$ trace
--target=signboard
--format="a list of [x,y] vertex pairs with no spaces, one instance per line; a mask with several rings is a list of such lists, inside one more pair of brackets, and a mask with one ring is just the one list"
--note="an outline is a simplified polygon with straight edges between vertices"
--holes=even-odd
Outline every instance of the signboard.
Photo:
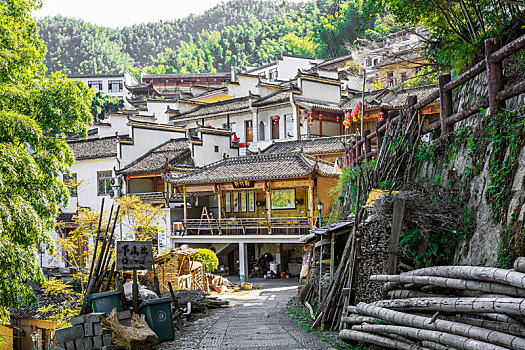
[[152,270],[153,261],[152,242],[150,241],[117,241],[117,270],[121,271],[138,270]]
[[242,180],[238,181],[233,181],[233,187],[236,188],[253,188],[254,186],[254,182],[249,180]]

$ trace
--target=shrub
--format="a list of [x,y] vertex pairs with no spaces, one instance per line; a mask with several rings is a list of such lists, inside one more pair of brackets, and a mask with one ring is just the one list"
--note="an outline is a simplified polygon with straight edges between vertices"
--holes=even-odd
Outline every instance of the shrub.
[[198,248],[199,253],[195,256],[195,260],[203,263],[205,267],[205,270],[208,272],[214,271],[218,266],[219,261],[216,255],[212,250],[203,248],[201,249]]

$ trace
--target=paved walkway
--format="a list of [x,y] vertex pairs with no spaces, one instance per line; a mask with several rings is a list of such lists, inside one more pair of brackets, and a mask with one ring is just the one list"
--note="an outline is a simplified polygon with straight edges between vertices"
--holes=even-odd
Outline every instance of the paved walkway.
[[309,349],[321,350],[330,348],[329,344],[323,343],[314,336],[300,328],[288,315],[286,305],[290,298],[297,294],[297,284],[290,280],[259,280],[254,282],[261,284],[261,289],[248,292],[228,294],[220,298],[229,300],[232,306],[228,308],[217,310],[210,316],[197,321],[193,330],[189,327],[186,336],[173,342],[163,345],[158,349],[180,349],[257,350],[284,349],[288,350]]

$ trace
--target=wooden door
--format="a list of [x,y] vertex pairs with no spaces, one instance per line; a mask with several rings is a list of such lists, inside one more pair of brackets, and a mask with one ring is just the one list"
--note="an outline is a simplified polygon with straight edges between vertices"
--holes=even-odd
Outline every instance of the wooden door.
[[246,120],[245,123],[245,128],[246,142],[253,142],[253,121],[251,120]]
[[273,121],[272,124],[272,131],[271,133],[272,139],[278,139],[280,138],[279,131],[279,121]]

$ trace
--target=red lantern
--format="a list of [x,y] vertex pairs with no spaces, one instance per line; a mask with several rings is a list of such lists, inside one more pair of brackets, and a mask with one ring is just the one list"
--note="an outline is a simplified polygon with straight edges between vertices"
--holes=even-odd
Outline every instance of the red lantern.
[[268,186],[266,180],[263,184],[263,189],[266,190],[268,189]]
[[174,193],[177,194],[178,192],[178,188],[176,187],[174,187]]
[[312,111],[310,111],[308,113],[310,117],[312,115]]
[[379,122],[384,122],[384,118],[382,117],[380,117],[379,120]]
[[369,118],[369,114],[365,114],[365,119],[368,118]]
[[314,125],[313,124],[312,122],[309,122],[308,125],[310,128]]
[[309,116],[308,119],[311,123],[313,121],[313,117],[311,116]]
[[340,121],[340,117],[338,116],[336,116],[336,121],[339,122]]
[[379,113],[380,118],[381,117],[385,116],[384,115],[384,114],[381,110]]
[[215,194],[218,190],[218,189],[217,185],[214,185],[213,187],[213,191]]
[[429,113],[433,113],[433,109],[431,108],[429,108],[428,111]]
[[319,113],[318,115],[318,119],[321,120],[322,118],[322,114]]
[[278,123],[280,119],[281,118],[277,115],[276,115],[272,117],[272,120],[276,123]]

